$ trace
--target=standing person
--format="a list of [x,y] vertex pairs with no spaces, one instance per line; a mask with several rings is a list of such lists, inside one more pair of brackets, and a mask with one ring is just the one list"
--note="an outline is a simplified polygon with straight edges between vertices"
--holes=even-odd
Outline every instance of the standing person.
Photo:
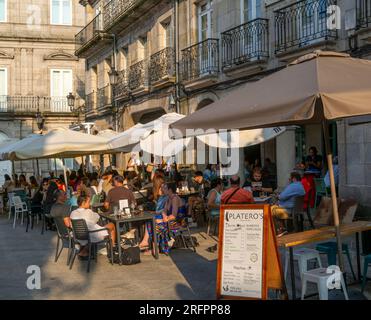
[[284,227],[283,220],[287,220],[289,217],[289,212],[294,208],[295,202],[295,198],[299,196],[305,196],[305,190],[303,185],[301,181],[301,175],[297,172],[292,172],[290,175],[289,183],[283,191],[278,198],[279,200],[278,205],[271,206],[272,216],[279,221],[280,226],[279,227],[277,236],[280,236],[287,232]]
[[313,146],[309,148],[309,153],[305,161],[305,167],[307,171],[313,171],[318,173],[319,175],[321,171],[323,164],[323,160],[321,155],[318,155],[318,152],[316,147]]
[[115,176],[113,179],[113,183],[114,187],[108,192],[106,199],[104,203],[104,208],[108,210],[112,214],[114,210],[114,207],[119,207],[119,204],[120,200],[128,200],[128,203],[130,207],[136,205],[136,201],[134,195],[132,191],[124,187],[123,182],[124,184],[124,180],[122,176]]
[[113,187],[112,183],[113,173],[112,169],[109,166],[103,174],[101,179],[99,183],[98,189],[98,193],[105,192],[103,193],[107,196],[108,193]]
[[254,203],[254,201],[253,196],[251,192],[240,187],[240,177],[236,175],[235,175],[230,178],[230,188],[223,192],[221,196],[221,203],[224,204],[243,204]]
[[2,187],[6,192],[7,193],[12,192],[14,190],[15,186],[15,185],[11,178],[8,174],[5,174],[4,177],[5,181]]
[[309,153],[307,157],[305,159],[305,176],[309,183],[311,187],[310,196],[310,206],[314,208],[315,202],[315,197],[316,193],[315,188],[315,184],[314,179],[318,177],[320,177],[322,168],[323,166],[323,160],[321,155],[318,155],[318,152],[316,147],[313,146],[309,148]]

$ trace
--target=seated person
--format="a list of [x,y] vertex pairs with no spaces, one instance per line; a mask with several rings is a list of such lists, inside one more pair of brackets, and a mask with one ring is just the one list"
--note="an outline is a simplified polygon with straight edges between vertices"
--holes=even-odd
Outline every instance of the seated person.
[[104,208],[108,210],[109,210],[110,213],[113,213],[115,207],[119,208],[119,204],[120,200],[128,200],[128,204],[131,208],[132,205],[136,206],[136,202],[135,197],[132,191],[124,187],[124,179],[123,177],[118,175],[113,178],[113,183],[114,187],[108,192],[107,197],[104,203]]
[[290,175],[289,183],[283,191],[278,198],[279,200],[278,205],[271,206],[272,216],[279,220],[280,225],[278,231],[278,236],[280,236],[287,232],[284,229],[284,225],[282,220],[285,220],[289,218],[289,211],[293,209],[295,204],[295,198],[299,196],[305,196],[305,191],[304,187],[302,183],[300,174],[296,172],[292,172]]
[[309,148],[309,153],[305,160],[305,168],[307,171],[311,171],[320,173],[322,169],[322,164],[323,160],[321,155],[318,155],[318,152],[316,147],[313,146]]
[[207,198],[208,200],[207,205],[211,216],[219,216],[220,214],[221,195],[223,188],[223,183],[222,179],[218,178],[216,178],[216,179],[212,181],[211,186],[212,189],[210,190]]
[[62,223],[65,217],[69,217],[71,212],[71,206],[66,203],[67,199],[66,193],[65,192],[61,190],[57,190],[56,193],[55,198],[56,196],[56,202],[52,205],[51,209],[50,214],[54,219],[55,220],[59,219]]
[[[78,197],[78,201],[77,201],[79,208],[73,211],[70,216],[71,220],[83,219],[86,221],[89,232],[90,231],[98,230],[104,228],[108,228],[114,246],[116,242],[116,232],[114,224],[110,223],[104,226],[100,226],[98,223],[100,217],[97,213],[93,212],[90,208],[90,197],[83,194]],[[98,232],[90,234],[90,238],[92,242],[98,242],[103,241],[105,237],[109,235],[106,229]],[[88,257],[88,253],[87,241],[82,243],[83,246],[80,251],[79,256],[82,257]],[[68,219],[65,219],[65,222],[68,226]]]
[[204,180],[203,173],[200,171],[196,171],[193,178],[193,183],[191,187],[192,187],[200,194],[197,196],[190,196],[188,199],[188,216],[191,216],[193,221],[197,221],[197,217],[195,216],[194,207],[199,204],[203,204],[204,198],[207,194],[209,190],[209,183],[205,178]]
[[254,203],[254,201],[253,196],[251,192],[240,187],[240,177],[236,175],[235,175],[230,178],[230,188],[223,192],[221,196],[221,203],[224,204],[243,204]]
[[[167,223],[164,222],[162,214],[165,209],[165,206],[168,199],[168,194],[167,196],[168,190],[167,185],[163,182],[155,195],[157,200],[156,201],[156,231],[157,239],[160,251],[161,252],[168,254],[170,250],[170,246],[169,243],[170,239],[167,226]],[[145,229],[145,233],[143,239],[139,245],[140,249],[147,249],[146,254],[148,251],[149,243],[149,239],[153,237],[153,229],[151,223],[147,223],[147,227]]]
[[265,179],[262,178],[262,172],[260,168],[254,168],[252,176],[251,181],[247,181],[243,186],[243,188],[251,188],[252,193],[254,198],[255,197],[259,197],[261,192],[272,193],[273,189],[270,183],[270,182]]
[[178,227],[179,223],[183,223],[186,213],[186,212],[183,200],[176,194],[176,184],[171,182],[166,184],[166,187],[164,187],[164,192],[168,197],[162,214],[162,218],[164,222],[168,222],[170,227]]

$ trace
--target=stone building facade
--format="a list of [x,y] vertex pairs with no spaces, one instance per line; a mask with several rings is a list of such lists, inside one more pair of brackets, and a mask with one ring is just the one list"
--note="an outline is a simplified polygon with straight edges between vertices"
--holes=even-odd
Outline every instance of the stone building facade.
[[[74,36],[84,25],[84,10],[76,1],[68,0],[0,0],[0,131],[3,139],[10,138],[20,139],[32,133],[39,131],[36,121],[36,116],[39,111],[44,121],[42,128],[44,132],[56,127],[68,127],[73,123],[78,121],[78,115],[71,112],[68,106],[66,97],[69,92],[79,92],[83,98],[84,92],[84,60],[77,58],[74,54]],[[32,174],[34,170],[34,163],[30,161],[16,162],[16,170]],[[47,161],[42,161],[43,170],[47,171],[50,167]]]
[[[371,52],[368,42],[371,34],[371,0],[365,0],[213,0],[170,0],[154,1],[87,0],[79,2],[85,7],[86,26],[76,37],[76,56],[86,58],[86,103],[88,107],[87,118],[96,123],[98,130],[110,127],[122,131],[136,123],[149,121],[170,110],[175,110],[183,114],[189,114],[219,99],[248,82],[255,81],[284,67],[299,56],[317,49],[347,52],[357,57],[368,58]],[[370,168],[370,125],[367,118],[345,120],[331,124],[331,137],[334,153],[339,155],[340,169],[340,195],[356,197],[364,208],[371,206],[371,185],[368,172]],[[288,128],[285,133],[256,147],[240,150],[241,161],[247,157],[251,161],[268,157],[277,163],[278,187],[286,185],[289,173],[308,151],[309,146],[315,146],[324,154],[321,127],[314,125]],[[115,84],[110,85],[110,75],[118,70]]]

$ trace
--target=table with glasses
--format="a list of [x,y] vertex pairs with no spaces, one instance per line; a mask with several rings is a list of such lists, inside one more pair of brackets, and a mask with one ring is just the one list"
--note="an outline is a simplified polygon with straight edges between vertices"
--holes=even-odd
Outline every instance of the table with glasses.
[[[153,230],[157,230],[156,229],[156,222],[155,215],[149,212],[139,212],[133,214],[129,217],[122,215],[117,215],[105,212],[97,212],[101,217],[111,222],[115,225],[117,237],[116,243],[117,243],[119,258],[119,264],[122,265],[122,249],[120,244],[121,240],[120,233],[120,225],[135,222],[139,222],[141,221],[146,222],[148,221],[152,223]],[[156,232],[154,231],[153,234],[154,254],[154,258],[157,259],[159,258],[159,252]]]
[[[296,299],[296,292],[294,268],[294,262],[293,247],[316,242],[320,242],[336,238],[335,226],[327,226],[321,228],[295,233],[285,235],[276,239],[278,246],[290,249],[289,250],[289,261],[291,277],[292,299]],[[371,230],[371,221],[358,221],[348,224],[342,224],[340,227],[340,232],[342,237],[350,236],[356,234],[357,271],[358,281],[361,281],[360,251],[360,246],[359,233]]]

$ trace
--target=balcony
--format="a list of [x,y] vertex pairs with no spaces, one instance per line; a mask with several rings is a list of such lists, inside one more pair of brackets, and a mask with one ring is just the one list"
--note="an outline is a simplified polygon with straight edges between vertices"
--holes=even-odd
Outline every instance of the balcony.
[[138,93],[141,91],[146,91],[147,88],[148,90],[148,70],[147,65],[148,65],[146,60],[142,60],[135,64],[131,66],[130,65],[129,80],[129,89],[134,93]]
[[110,85],[106,85],[106,86],[97,90],[97,105],[96,105],[99,111],[104,111],[110,107],[111,105],[111,87]]
[[126,28],[139,19],[145,14],[149,12],[154,6],[158,4],[161,0],[153,0],[149,1],[139,0],[111,0],[104,6],[103,11],[104,32],[116,33],[117,31],[121,31]]
[[336,40],[337,36],[337,30],[330,30],[327,26],[327,20],[328,16],[327,11],[328,6],[337,4],[337,0],[304,0],[275,11],[275,51],[277,55],[297,50],[326,44],[332,40]]
[[357,29],[367,28],[371,27],[371,0],[355,0],[357,1],[356,6],[357,27]]
[[174,48],[168,47],[151,56],[150,60],[150,64],[149,71],[150,82],[152,86],[160,86],[165,84],[169,82],[175,82],[175,53]]
[[91,93],[87,94],[85,98],[86,112],[88,114],[90,113],[94,113],[96,109],[97,95],[95,91],[94,91]]
[[130,92],[129,88],[128,75],[126,70],[123,70],[118,72],[117,84],[114,86],[113,91],[113,95],[115,100],[121,100],[129,98],[129,94]]
[[224,32],[221,35],[222,65],[223,69],[231,68],[257,61],[266,60],[269,56],[268,20],[259,18],[241,25]]
[[2,95],[4,96],[0,96],[0,113],[30,114],[35,113],[39,111],[45,113],[51,113],[62,114],[60,113],[72,114],[68,105],[66,97],[48,97],[26,96],[6,96]]
[[103,30],[102,15],[98,14],[93,20],[82,29],[79,33],[75,35],[75,55],[79,57],[86,58],[88,55],[91,48],[100,40],[104,38]]
[[[203,41],[192,46],[182,50],[181,73],[182,81],[185,82],[199,81],[206,78],[209,79],[218,76],[220,68],[219,67],[219,39],[207,39]],[[200,85],[202,86],[205,81],[201,81]]]

